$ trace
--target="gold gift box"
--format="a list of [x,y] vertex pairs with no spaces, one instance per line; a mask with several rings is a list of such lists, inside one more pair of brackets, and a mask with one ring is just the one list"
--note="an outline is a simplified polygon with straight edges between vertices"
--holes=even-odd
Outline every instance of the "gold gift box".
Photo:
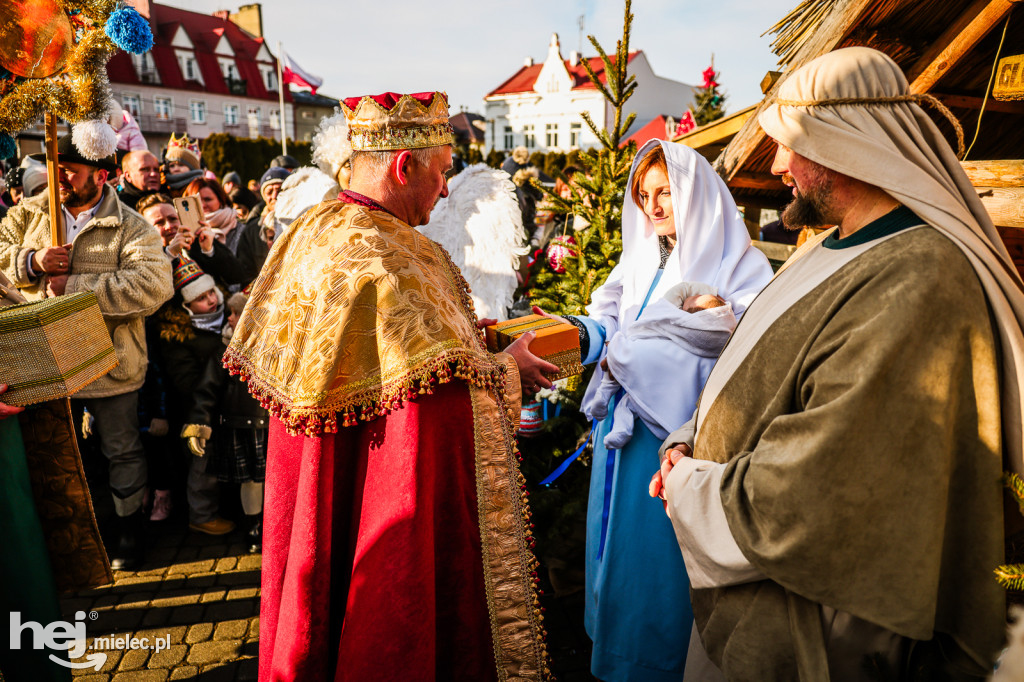
[[23,406],[69,396],[108,372],[118,365],[110,336],[99,309],[96,297],[92,292],[83,292],[0,308],[0,383],[8,384],[8,391],[0,396],[0,401],[10,405]]
[[581,361],[578,329],[574,325],[560,322],[541,315],[529,315],[485,327],[486,344],[491,353],[503,350],[525,332],[534,331],[536,335],[529,347],[530,352],[559,367],[560,371],[554,375],[548,375],[552,381],[582,374],[584,370]]

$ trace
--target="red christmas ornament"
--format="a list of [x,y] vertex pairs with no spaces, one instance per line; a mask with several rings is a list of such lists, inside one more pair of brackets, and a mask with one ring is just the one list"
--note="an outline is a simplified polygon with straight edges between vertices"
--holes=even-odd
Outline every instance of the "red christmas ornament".
[[716,75],[714,68],[709,66],[709,67],[701,73],[704,79],[703,88],[714,88],[718,86],[718,83],[714,80]]
[[570,257],[576,257],[578,254],[574,247],[578,244],[572,235],[560,235],[552,238],[547,250],[548,263],[552,270],[559,274],[564,273],[566,269],[564,263],[565,258]]

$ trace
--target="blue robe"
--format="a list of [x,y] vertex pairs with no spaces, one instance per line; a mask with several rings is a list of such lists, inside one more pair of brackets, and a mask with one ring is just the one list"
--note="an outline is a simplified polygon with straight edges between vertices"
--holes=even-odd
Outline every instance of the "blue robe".
[[[613,426],[614,403],[595,434],[587,523],[585,627],[594,644],[590,671],[597,677],[608,682],[679,682],[683,677],[688,643],[693,620],[687,573],[674,532],[660,500],[647,495],[650,479],[659,466],[658,450],[662,442],[637,418],[632,438],[623,450],[615,451],[606,525],[604,521],[609,455],[603,439]],[[594,321],[582,317],[591,333],[591,348],[586,360],[594,363],[602,350],[603,332]],[[661,269],[648,290],[648,299],[661,278]],[[598,559],[603,528],[607,527],[603,551]]]

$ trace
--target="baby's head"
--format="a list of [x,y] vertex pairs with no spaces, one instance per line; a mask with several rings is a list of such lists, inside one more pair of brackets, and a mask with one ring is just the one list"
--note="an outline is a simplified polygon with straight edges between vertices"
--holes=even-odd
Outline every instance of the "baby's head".
[[194,260],[182,260],[174,270],[174,287],[181,295],[184,306],[194,315],[208,314],[216,311],[222,303],[222,297],[212,277],[201,270]]
[[709,294],[697,294],[685,298],[682,306],[682,310],[689,313],[693,313],[726,305],[726,301],[717,296]]

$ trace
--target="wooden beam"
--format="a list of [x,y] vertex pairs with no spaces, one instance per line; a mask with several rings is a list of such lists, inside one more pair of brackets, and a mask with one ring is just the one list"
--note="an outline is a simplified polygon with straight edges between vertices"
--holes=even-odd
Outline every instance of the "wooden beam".
[[728,182],[728,186],[746,189],[769,190],[783,192],[788,192],[789,190],[779,177],[771,174],[766,174],[746,172],[738,172]]
[[783,72],[775,71],[768,71],[767,73],[760,83],[760,88],[763,94],[767,94],[781,77]]
[[838,47],[854,29],[858,21],[868,7],[877,0],[837,0],[836,5],[815,30],[813,34],[794,57],[786,72],[776,83],[756,111],[736,135],[730,144],[718,158],[714,165],[717,172],[727,181],[740,170],[765,137],[764,133],[757,121],[757,115],[776,100],[780,83],[785,81],[787,76],[804,64]]
[[991,188],[977,187],[981,201],[992,219],[995,225],[1014,228],[1024,228],[1024,187],[995,187]]
[[907,73],[911,93],[916,94],[926,93],[947,73],[990,31],[1002,20],[1018,0],[976,0],[932,45]]
[[1004,101],[996,100],[991,97],[986,100],[982,97],[965,95],[947,94],[932,92],[932,94],[944,103],[947,107],[980,110],[984,101],[985,110],[1002,113],[1024,114],[1024,102],[1014,101]]
[[770,259],[781,262],[785,262],[796,250],[796,246],[781,243],[753,240],[751,245],[760,250]]
[[960,161],[972,185],[979,188],[1024,188],[1024,160],[995,160],[993,161]]

